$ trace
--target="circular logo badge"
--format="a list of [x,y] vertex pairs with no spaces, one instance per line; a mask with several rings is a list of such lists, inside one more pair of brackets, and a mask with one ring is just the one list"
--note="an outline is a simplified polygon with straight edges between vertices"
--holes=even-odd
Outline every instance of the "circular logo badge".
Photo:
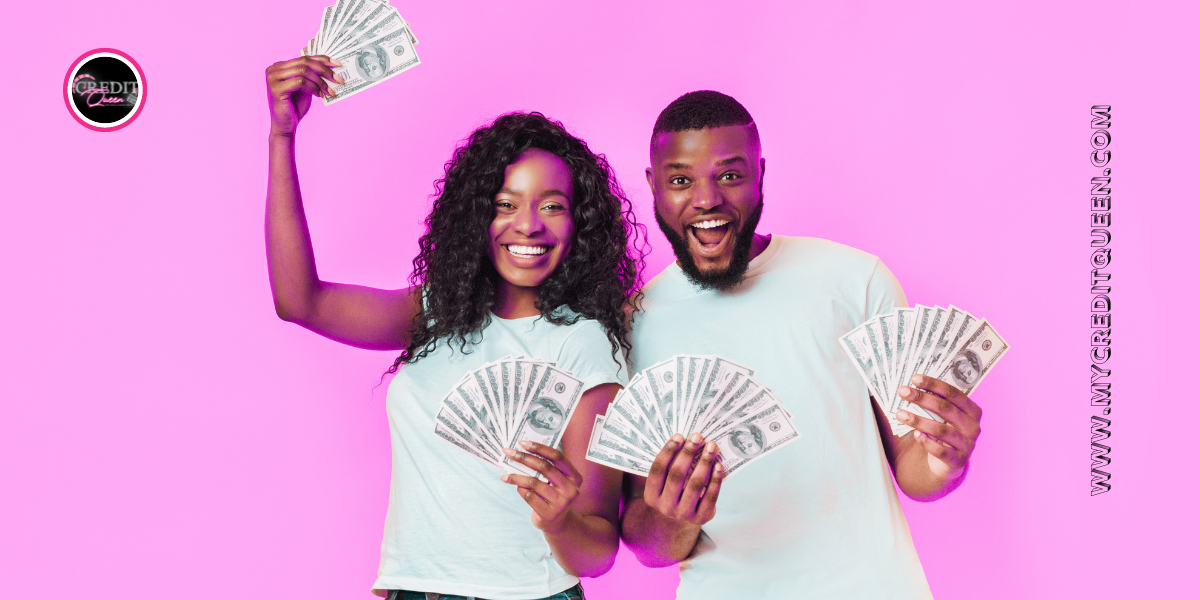
[[664,374],[663,373],[663,378],[664,382],[668,383],[672,383],[673,379],[673,373],[668,372]]
[[554,389],[556,393],[561,393],[565,391],[565,384],[564,384],[560,382],[555,385]]
[[782,428],[781,424],[777,422],[774,422],[769,425],[769,429],[773,432],[777,432]]
[[981,345],[982,350],[986,351],[989,350],[992,345],[991,340],[984,340],[982,344]]
[[100,48],[85,53],[74,62],[68,70],[64,84],[64,97],[69,112],[81,125],[96,131],[114,131],[129,125],[140,113],[146,98],[146,84],[144,74],[137,63],[128,55],[113,48]]

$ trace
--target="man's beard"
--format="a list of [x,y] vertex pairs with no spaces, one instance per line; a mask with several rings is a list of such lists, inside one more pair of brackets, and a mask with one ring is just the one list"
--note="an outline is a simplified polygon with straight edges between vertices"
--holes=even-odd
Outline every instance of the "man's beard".
[[751,260],[750,251],[757,225],[761,216],[763,201],[760,194],[760,201],[746,221],[742,223],[735,235],[732,257],[728,266],[723,269],[706,273],[701,272],[690,253],[688,241],[669,226],[655,209],[656,221],[671,245],[683,271],[694,285],[704,290],[711,290],[726,292],[737,286],[741,282]]

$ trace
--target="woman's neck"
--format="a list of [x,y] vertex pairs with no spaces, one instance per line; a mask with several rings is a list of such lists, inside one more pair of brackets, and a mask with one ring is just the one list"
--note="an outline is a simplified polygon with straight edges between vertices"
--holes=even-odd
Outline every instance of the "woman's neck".
[[540,313],[536,305],[539,289],[535,287],[521,287],[502,280],[492,310],[495,315],[503,319],[514,319],[539,315]]

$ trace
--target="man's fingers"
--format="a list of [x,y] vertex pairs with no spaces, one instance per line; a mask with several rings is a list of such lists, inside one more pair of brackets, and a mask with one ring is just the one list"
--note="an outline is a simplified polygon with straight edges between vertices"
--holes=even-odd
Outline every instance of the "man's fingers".
[[717,448],[716,443],[710,441],[704,447],[699,459],[687,480],[679,504],[683,508],[692,517],[699,502],[703,496],[711,478],[713,465],[716,456]]
[[905,400],[921,407],[939,416],[946,421],[957,424],[966,424],[970,419],[958,407],[948,400],[934,393],[913,386],[899,386],[898,395]]
[[669,467],[663,490],[663,495],[670,498],[671,502],[677,503],[684,491],[684,487],[690,473],[696,456],[703,447],[703,437],[698,433],[694,433],[682,446]]
[[662,495],[668,470],[676,455],[684,439],[682,435],[676,433],[667,442],[651,464],[644,489],[644,497],[654,503]]
[[930,456],[935,458],[945,465],[948,473],[961,468],[965,463],[969,455],[955,448],[949,447],[941,443],[937,440],[922,434],[918,434],[918,441]]
[[700,524],[706,523],[715,516],[716,506],[721,486],[725,473],[723,465],[718,462],[715,466],[704,495],[697,508],[695,518]]
[[522,490],[526,490],[550,503],[558,497],[559,491],[558,489],[534,477],[515,474],[507,474],[501,477],[502,481],[515,485]]
[[953,404],[964,413],[978,421],[982,412],[979,406],[957,388],[949,383],[924,375],[915,375],[912,379],[913,384],[920,388],[927,390],[945,399]]
[[943,442],[952,448],[969,454],[974,446],[957,428],[948,423],[940,423],[934,420],[918,416],[907,411],[899,410],[896,417],[903,423],[928,436],[934,445],[942,445],[938,442]]

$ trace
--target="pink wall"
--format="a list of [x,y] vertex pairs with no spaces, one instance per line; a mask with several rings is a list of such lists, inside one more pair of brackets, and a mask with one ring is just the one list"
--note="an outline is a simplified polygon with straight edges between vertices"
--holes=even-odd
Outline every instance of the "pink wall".
[[[302,125],[298,157],[321,273],[330,279],[376,286],[403,286],[434,180],[458,140],[501,111],[536,109],[560,120],[610,158],[645,222],[654,225],[644,175],[649,131],[659,110],[683,91],[710,88],[733,94],[756,115],[769,165],[762,231],[829,238],[874,252],[888,262],[915,303],[955,303],[992,320],[1015,348],[974,397],[986,411],[969,481],[947,500],[904,506],[932,588],[939,598],[1179,597],[1198,531],[1193,480],[1184,470],[1194,389],[1184,380],[1196,345],[1190,322],[1167,324],[1194,312],[1196,285],[1187,258],[1196,220],[1194,3],[1043,3],[844,3],[606,2],[601,10],[543,1],[455,3],[394,0],[420,37],[423,66],[334,107],[315,107]],[[275,318],[267,285],[262,234],[267,122],[262,70],[271,62],[294,56],[315,30],[324,1],[220,2],[19,2],[6,9],[0,32],[8,56],[0,228],[0,598],[27,599],[86,591],[87,599],[366,598],[376,565],[390,467],[380,374],[395,357],[337,345]],[[1088,314],[1089,106],[1113,104],[1115,331],[1112,493],[1089,497]],[[136,57],[148,77],[148,104],[136,122],[115,134],[88,131],[68,116],[59,86],[76,56],[96,47],[116,47]],[[646,570],[625,554],[611,574],[585,584],[594,599],[672,597],[674,570]],[[669,247],[655,230],[652,273],[669,261]]]

